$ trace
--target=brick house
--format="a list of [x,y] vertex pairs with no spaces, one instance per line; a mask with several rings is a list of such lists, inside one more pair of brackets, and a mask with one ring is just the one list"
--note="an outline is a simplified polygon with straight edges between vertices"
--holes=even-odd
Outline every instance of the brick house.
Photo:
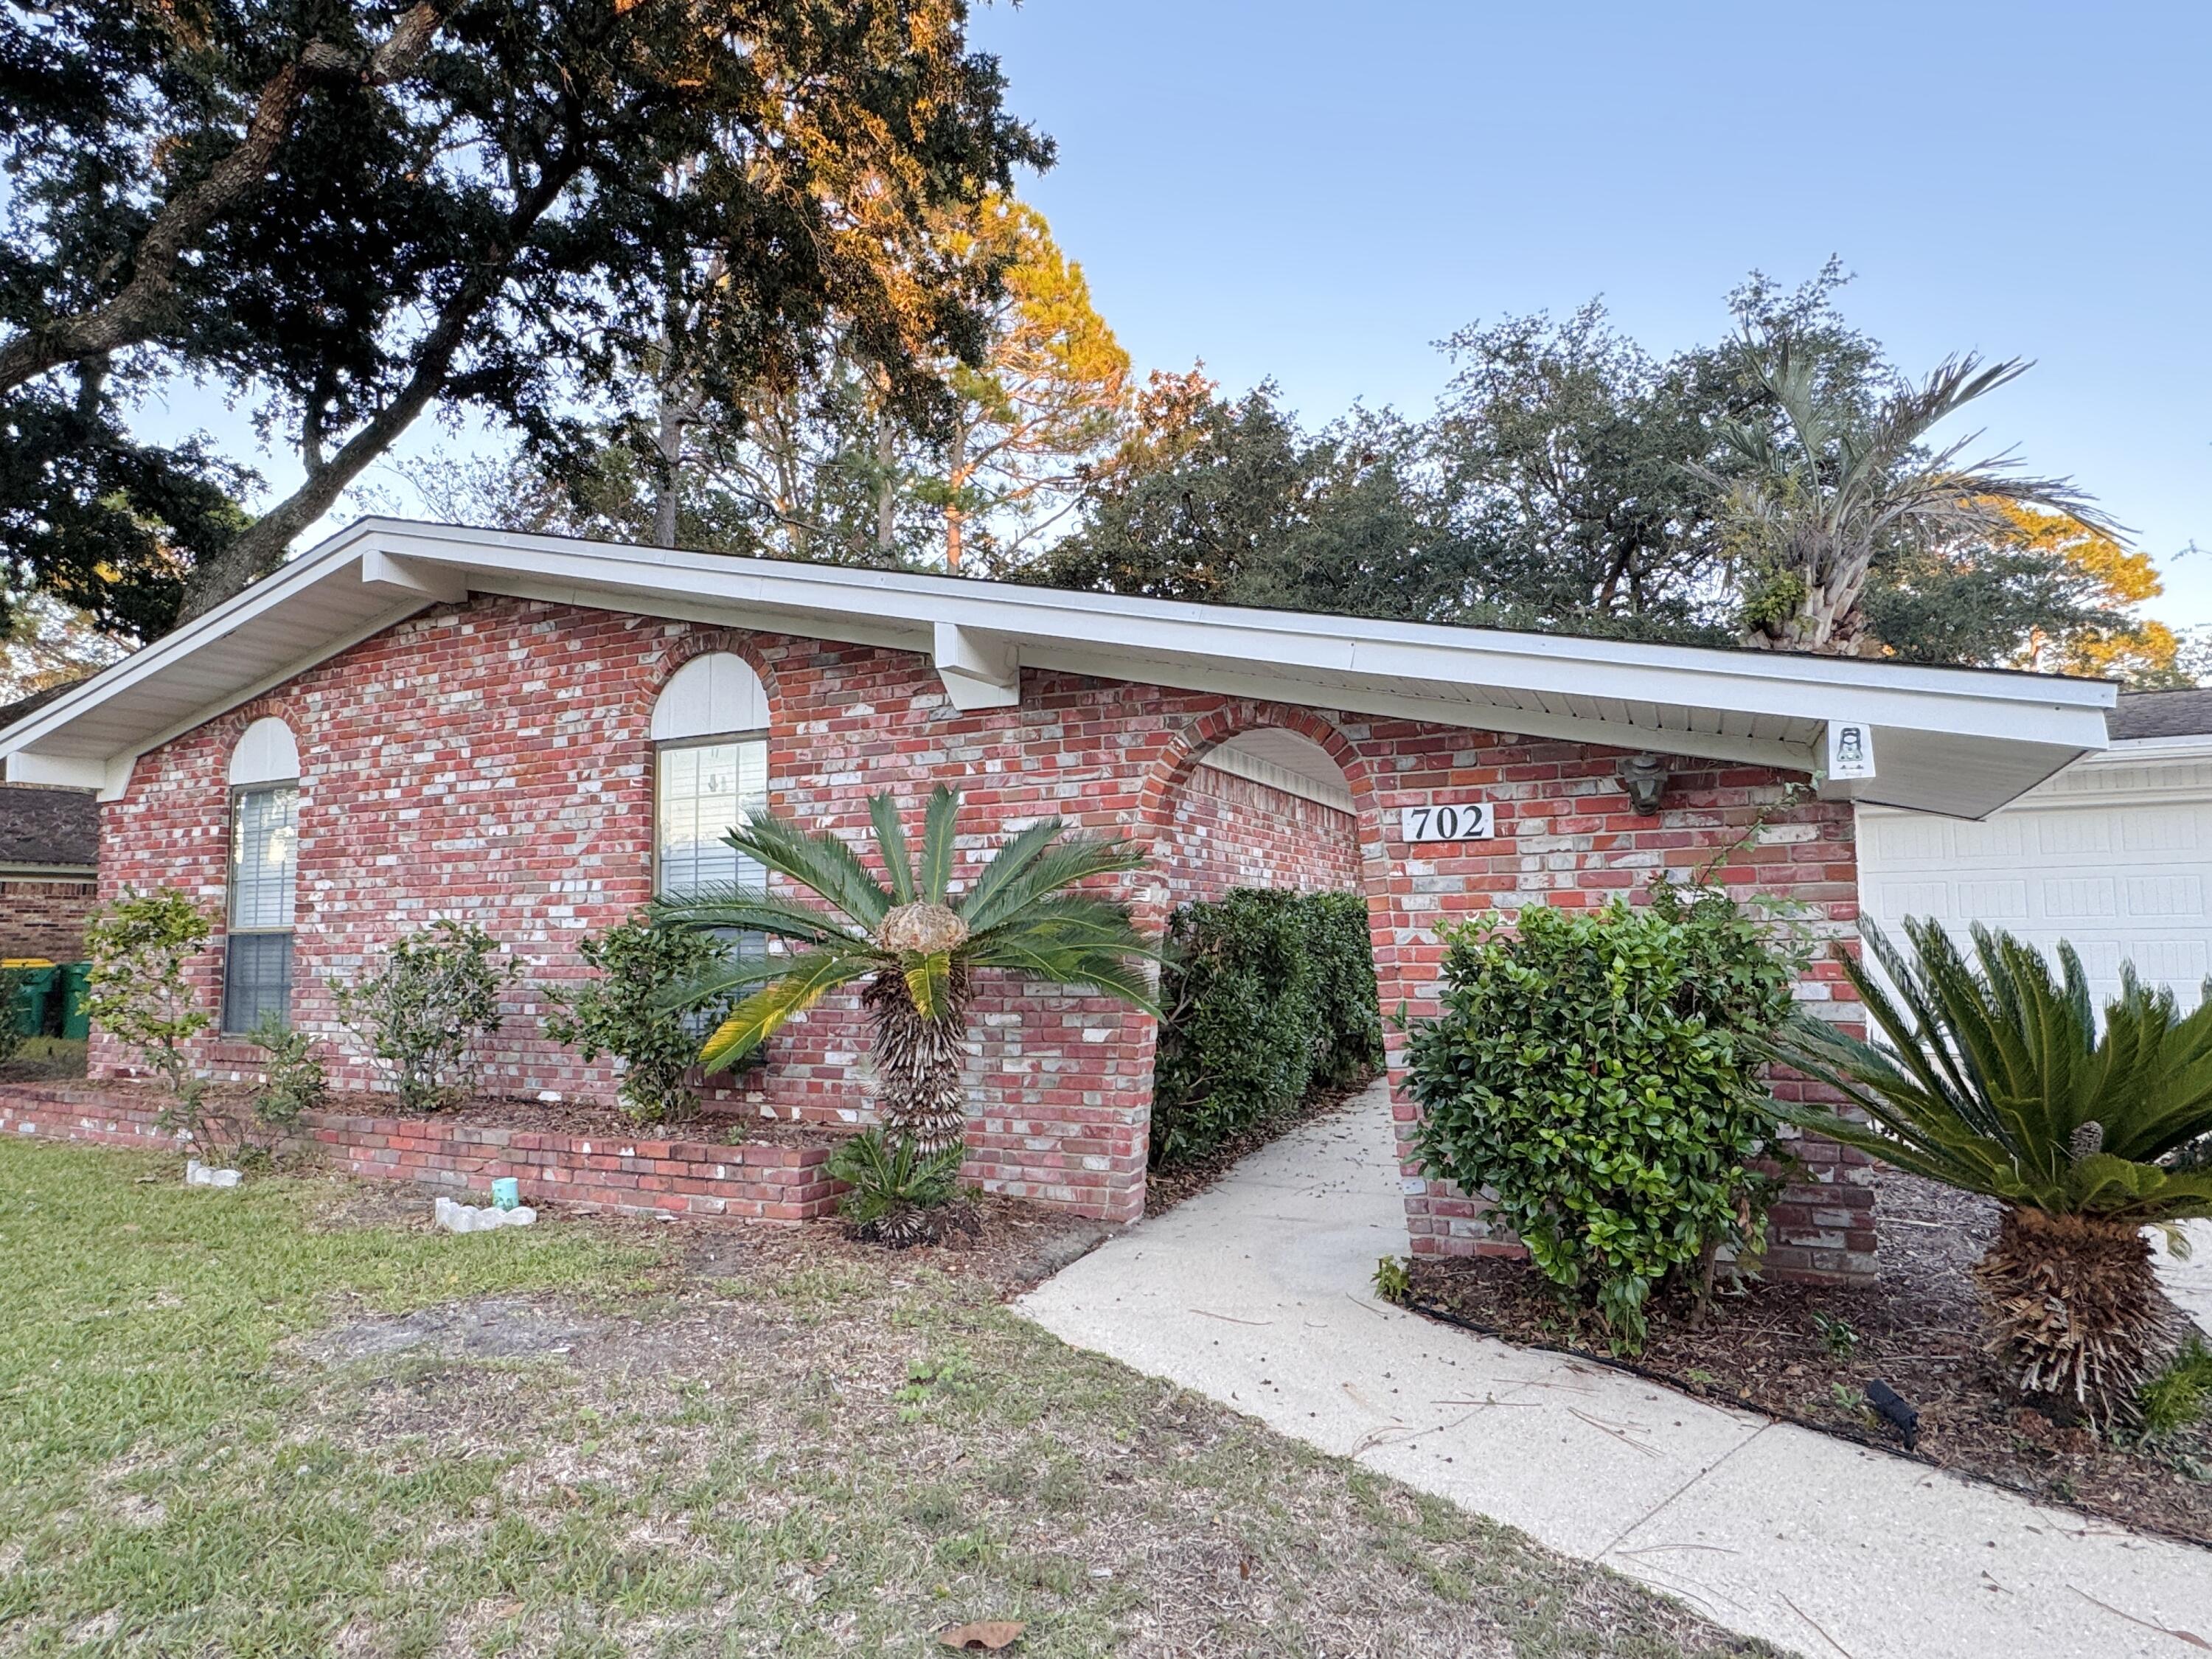
[[[1438,922],[1496,906],[1600,903],[1651,877],[1718,861],[1725,881],[1803,902],[1844,939],[1857,915],[1853,799],[1978,817],[2104,743],[2108,684],[1243,610],[370,520],[327,541],[232,601],[0,732],[9,779],[96,787],[101,802],[100,892],[181,884],[221,919],[204,983],[225,1015],[202,1058],[237,1074],[254,1054],[236,1038],[267,1007],[331,1037],[341,1084],[370,1081],[331,1021],[328,988],[398,930],[447,915],[483,924],[528,969],[486,1073],[499,1092],[550,1100],[611,1095],[612,1075],[542,1036],[538,988],[578,975],[577,942],[661,892],[736,872],[720,831],[756,804],[859,838],[869,792],[888,789],[915,804],[939,780],[963,791],[973,857],[1012,828],[1048,814],[1144,841],[1152,857],[1127,892],[1152,927],[1181,900],[1248,884],[1363,890],[1385,1008],[1433,1007]],[[1111,1002],[1012,980],[983,985],[975,1004],[970,1175],[993,1188],[1121,1221],[1142,1214],[1153,1021]],[[868,1112],[865,1032],[848,997],[780,1035],[765,1066],[723,1086],[717,1109],[851,1124]],[[1808,1148],[1814,1177],[1778,1211],[1773,1267],[1821,1275],[1864,1273],[1873,1252],[1870,1193],[1826,1146]],[[1404,1172],[1415,1249],[1472,1251],[1488,1239],[1477,1204]],[[1800,992],[1848,1019],[1833,964],[1820,964]],[[1814,775],[1822,786],[1746,839],[1755,814]],[[124,1056],[95,1036],[94,1074],[118,1073]],[[1844,732],[1856,769],[1826,753]]]
[[99,808],[90,790],[48,785],[10,784],[0,787],[0,960],[28,958],[69,963],[83,959],[83,929],[97,901]]

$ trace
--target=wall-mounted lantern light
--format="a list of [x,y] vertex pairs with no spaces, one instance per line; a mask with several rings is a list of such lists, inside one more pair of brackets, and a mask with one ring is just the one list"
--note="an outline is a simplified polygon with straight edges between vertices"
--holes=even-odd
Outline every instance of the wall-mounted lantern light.
[[1668,778],[1668,769],[1664,760],[1655,754],[1645,753],[1622,759],[1616,763],[1616,772],[1633,810],[1640,815],[1657,814]]

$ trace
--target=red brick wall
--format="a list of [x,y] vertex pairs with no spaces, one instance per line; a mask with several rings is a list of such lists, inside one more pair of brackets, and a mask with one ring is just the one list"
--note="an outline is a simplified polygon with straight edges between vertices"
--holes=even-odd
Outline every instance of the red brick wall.
[[1169,884],[1173,902],[1215,898],[1237,887],[1279,888],[1303,892],[1357,891],[1361,886],[1361,861],[1354,815],[1216,768],[1201,765],[1192,768],[1174,807]]
[[[476,1126],[441,1120],[381,1118],[328,1110],[307,1113],[285,1149],[317,1148],[331,1165],[356,1176],[410,1182],[481,1205],[496,1177],[516,1177],[524,1203],[655,1216],[688,1215],[794,1223],[831,1214],[844,1188],[823,1171],[831,1149],[826,1146],[730,1145],[632,1138],[612,1141]],[[161,1097],[131,1097],[88,1085],[0,1085],[0,1135],[19,1134],[165,1149],[179,1146],[177,1135],[161,1126]]]
[[0,958],[42,957],[58,963],[83,961],[83,929],[98,899],[98,888],[94,881],[0,880]]
[[[1018,708],[963,713],[952,708],[927,659],[909,653],[511,599],[484,599],[413,617],[140,759],[125,798],[105,807],[101,890],[181,882],[221,913],[228,754],[250,719],[271,713],[289,720],[302,753],[297,1018],[334,1035],[325,978],[349,974],[397,930],[448,914],[482,922],[523,958],[537,984],[577,978],[576,941],[644,902],[650,884],[653,699],[674,669],[705,648],[738,649],[762,672],[771,710],[770,797],[775,809],[858,840],[866,835],[866,793],[890,787],[915,803],[940,779],[959,783],[968,799],[963,859],[986,854],[1002,830],[1048,813],[1152,842],[1156,863],[1126,884],[1147,924],[1157,926],[1190,875],[1177,862],[1195,759],[1218,741],[1258,726],[1290,726],[1327,747],[1352,787],[1384,1005],[1433,1008],[1437,921],[1496,905],[1599,902],[1662,868],[1691,868],[1735,841],[1784,780],[1759,769],[1684,760],[1659,817],[1630,815],[1612,771],[1619,751],[1258,703],[1211,694],[1027,672]],[[971,1171],[992,1187],[1122,1219],[1140,1213],[1153,1024],[1112,1003],[1004,980],[982,985],[976,1004]],[[748,1100],[784,1114],[855,1122],[866,1110],[866,1036],[849,996],[827,1004],[775,1041],[770,1066],[737,1085]],[[1724,879],[1808,900],[1844,933],[1856,916],[1849,806],[1800,804],[1725,863]],[[542,1037],[538,998],[523,990],[493,1048],[486,1082],[502,1092],[605,1096],[612,1076]],[[1397,842],[1399,808],[1450,790],[1497,801],[1499,839],[1449,852]],[[1417,1249],[1473,1249],[1487,1236],[1461,1199],[1425,1190],[1408,1196]],[[210,1042],[207,1060],[235,1069],[251,1051]],[[1818,1000],[1840,990],[1825,968],[1805,988]],[[349,1059],[337,1067],[341,1084],[368,1083],[370,1073]],[[108,1073],[124,1058],[100,1039],[94,1063]],[[211,953],[200,966],[212,999],[220,963]]]

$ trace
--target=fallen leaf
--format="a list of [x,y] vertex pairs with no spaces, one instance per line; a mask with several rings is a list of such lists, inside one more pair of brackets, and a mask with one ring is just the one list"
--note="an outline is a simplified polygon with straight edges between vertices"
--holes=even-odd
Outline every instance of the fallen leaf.
[[1026,1626],[1022,1621],[982,1621],[951,1627],[940,1632],[939,1640],[944,1647],[959,1650],[999,1651],[1008,1647],[1019,1638]]

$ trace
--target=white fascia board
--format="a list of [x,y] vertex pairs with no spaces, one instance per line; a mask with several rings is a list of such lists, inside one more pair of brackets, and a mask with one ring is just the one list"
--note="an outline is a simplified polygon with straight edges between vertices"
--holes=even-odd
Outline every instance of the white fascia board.
[[[1664,708],[1804,720],[1860,719],[1877,726],[2090,751],[2106,747],[2104,718],[2116,691],[2104,682],[1505,633],[1160,601],[838,566],[817,566],[370,519],[342,532],[238,596],[0,733],[0,753],[40,745],[88,709],[194,654],[322,580],[374,571],[383,589],[416,599],[276,675],[185,712],[167,735],[188,729],[451,592],[506,592],[908,648],[933,656],[939,625],[1006,642],[1020,663],[1096,675],[1587,741],[1809,770],[1810,747],[1406,694],[1407,683],[1504,688]],[[167,738],[149,733],[112,746],[142,753]]]
[[578,582],[577,601],[592,603],[585,590],[669,591],[713,604],[930,628],[944,623],[1020,641],[1024,662],[1047,665],[1032,644],[1125,654],[1111,678],[1152,679],[1151,666],[1170,658],[1357,676],[1382,684],[1411,680],[1511,686],[1537,692],[1820,720],[1849,719],[1879,726],[2063,744],[2087,750],[2105,747],[2104,714],[2117,696],[2111,683],[1743,651],[1705,650],[1192,605],[834,566],[811,566],[550,538],[456,532],[389,523],[362,527],[403,556]]
[[[343,533],[322,544],[216,608],[95,675],[0,733],[0,752],[12,756],[52,735],[88,709],[156,676],[202,649],[217,645],[222,639],[307,588],[353,565],[359,550]],[[422,599],[383,617],[369,632],[380,631],[428,602]],[[322,660],[365,633],[316,654],[311,660]],[[131,752],[141,754],[163,739],[138,742]],[[310,663],[304,662],[268,684],[279,684]],[[204,713],[179,729],[188,730],[210,716]]]
[[1140,671],[1112,655],[1060,648],[1042,654],[1033,665],[1106,679],[1130,679],[1180,689],[1304,705],[1358,714],[1413,720],[1462,728],[1753,764],[1809,774],[1813,764],[1812,745],[1586,720],[1505,705],[1413,695],[1402,691],[1299,684],[1273,674],[1154,658]]

